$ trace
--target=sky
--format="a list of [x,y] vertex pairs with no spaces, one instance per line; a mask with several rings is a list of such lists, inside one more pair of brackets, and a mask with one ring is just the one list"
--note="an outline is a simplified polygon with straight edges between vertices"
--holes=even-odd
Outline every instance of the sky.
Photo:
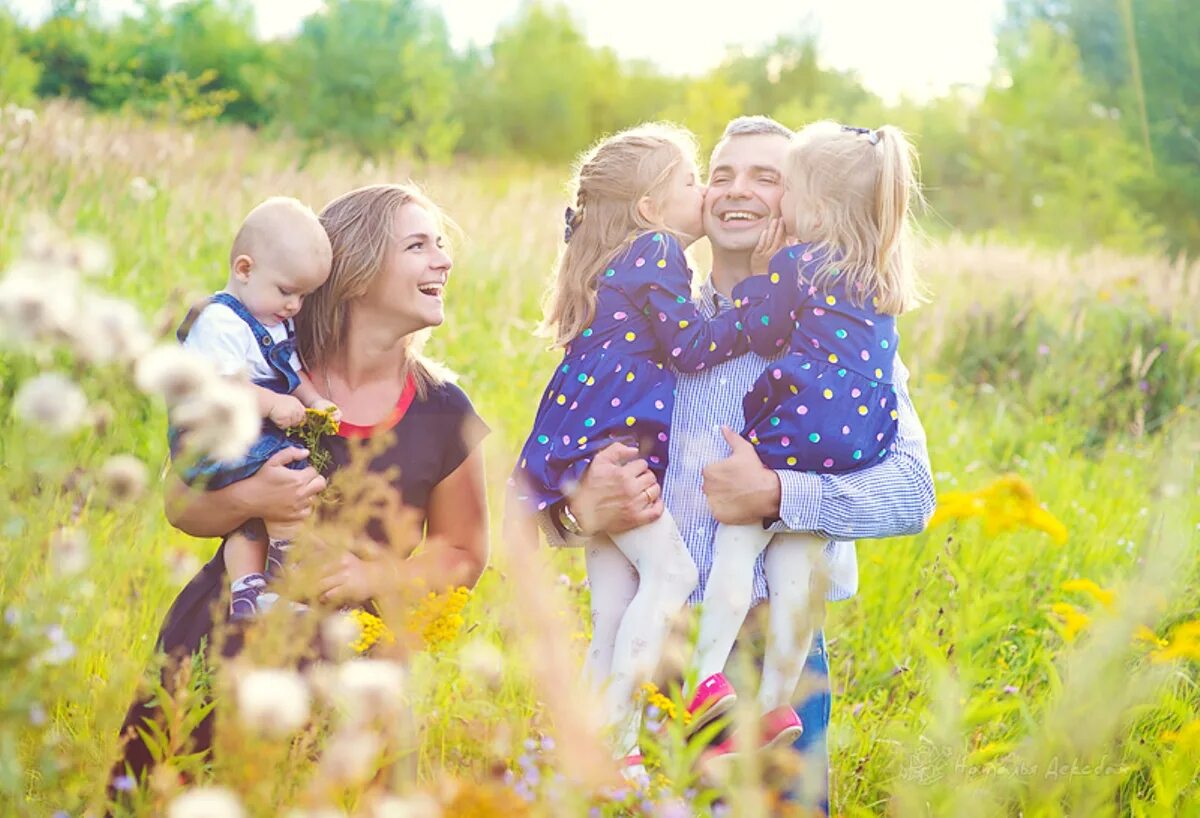
[[[817,31],[822,62],[829,67],[856,71],[866,87],[891,102],[902,94],[921,100],[935,96],[956,84],[981,85],[987,82],[996,51],[994,28],[1003,11],[1004,0],[723,0],[564,0],[592,45],[612,47],[622,58],[647,58],[669,73],[699,73],[717,64],[729,48],[752,48],[773,40],[777,34],[795,34],[807,29]],[[445,16],[454,46],[489,44],[497,28],[515,16],[522,0],[442,0],[436,4]],[[321,7],[322,0],[252,0],[261,37],[285,36],[296,30],[301,19]],[[7,0],[26,21],[38,21],[50,8],[50,0]],[[99,0],[103,13],[117,16],[136,7],[134,0]]]

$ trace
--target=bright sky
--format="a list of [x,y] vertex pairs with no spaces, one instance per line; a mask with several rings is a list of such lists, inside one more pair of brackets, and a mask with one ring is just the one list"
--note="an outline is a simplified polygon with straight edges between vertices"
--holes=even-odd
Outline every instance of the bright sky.
[[[936,95],[955,83],[985,84],[995,55],[994,25],[1002,14],[1004,0],[736,0],[727,6],[687,0],[564,0],[592,44],[610,46],[623,58],[648,58],[670,73],[698,73],[718,63],[728,47],[753,47],[772,40],[777,33],[796,33],[809,26],[819,33],[822,60],[831,67],[856,70],[866,86],[890,101],[903,94],[922,99]],[[513,18],[523,0],[442,0],[437,3],[445,17],[455,46],[489,43],[499,25]],[[322,6],[321,0],[252,0],[260,35],[270,37],[292,33],[304,17]],[[9,0],[9,5],[29,20],[38,20],[50,8],[50,0]],[[100,0],[102,11],[116,16],[135,7],[133,0]]]

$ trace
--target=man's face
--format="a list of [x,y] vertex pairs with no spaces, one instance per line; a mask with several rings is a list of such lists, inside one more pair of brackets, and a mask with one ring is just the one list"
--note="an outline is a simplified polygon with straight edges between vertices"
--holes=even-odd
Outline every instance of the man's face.
[[728,138],[714,155],[704,204],[703,221],[706,234],[715,248],[730,251],[752,251],[769,218],[780,214],[780,202],[784,192],[783,171],[789,141],[785,136],[774,134],[736,135]]

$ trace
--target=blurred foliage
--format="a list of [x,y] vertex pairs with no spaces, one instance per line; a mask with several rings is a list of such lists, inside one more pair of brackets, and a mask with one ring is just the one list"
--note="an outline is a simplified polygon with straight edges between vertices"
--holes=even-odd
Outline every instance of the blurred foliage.
[[25,103],[31,95],[76,97],[97,105],[187,121],[218,119],[296,135],[314,147],[344,145],[373,158],[394,152],[423,160],[443,161],[456,154],[511,156],[557,162],[573,157],[598,136],[645,120],[665,117],[686,124],[711,148],[729,119],[741,113],[766,113],[793,127],[823,116],[863,125],[895,122],[916,136],[935,231],[944,226],[1077,249],[1102,244],[1124,250],[1159,250],[1196,255],[1200,244],[1200,85],[1183,80],[1200,70],[1200,43],[1186,32],[1200,31],[1200,5],[1161,0],[1010,0],[998,30],[999,53],[990,84],[982,90],[962,88],[932,100],[886,103],[863,87],[856,74],[822,66],[815,29],[802,26],[753,51],[730,51],[716,67],[700,76],[669,76],[645,61],[621,61],[611,49],[592,45],[565,6],[548,0],[526,2],[489,45],[455,52],[437,5],[419,0],[329,0],[290,37],[264,43],[255,37],[252,4],[244,0],[146,0],[124,17],[101,16],[96,0],[61,0],[47,19],[30,29],[0,16],[1,98]]

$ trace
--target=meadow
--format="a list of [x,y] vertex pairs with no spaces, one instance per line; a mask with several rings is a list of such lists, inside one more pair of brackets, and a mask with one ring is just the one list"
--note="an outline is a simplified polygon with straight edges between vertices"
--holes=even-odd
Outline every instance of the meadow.
[[[1200,751],[1200,616],[1194,547],[1200,543],[1200,266],[1170,259],[1041,250],[954,234],[934,218],[919,263],[932,300],[901,322],[901,355],[913,374],[910,389],[926,430],[939,494],[939,515],[919,537],[859,543],[859,595],[829,606],[825,623],[833,691],[831,808],[836,815],[1200,816],[1194,759]],[[368,774],[337,778],[313,750],[326,735],[319,725],[279,738],[262,737],[226,713],[217,746],[227,750],[201,780],[234,791],[251,815],[582,815],[597,806],[568,784],[578,771],[571,733],[546,686],[570,683],[585,639],[587,591],[578,554],[554,553],[546,581],[507,549],[499,528],[504,482],[555,356],[532,332],[557,244],[568,168],[495,161],[438,166],[310,152],[233,128],[142,123],[52,103],[31,113],[0,112],[0,265],[18,261],[28,221],[42,213],[67,233],[93,235],[111,247],[111,268],[88,286],[134,303],[157,338],[166,339],[191,302],[222,285],[231,233],[249,207],[268,195],[289,193],[317,207],[350,188],[380,180],[416,180],[458,225],[445,321],[428,349],[453,369],[493,431],[486,442],[494,526],[492,562],[471,596],[443,599],[442,627],[424,628],[428,649],[404,653],[406,706],[399,752],[368,755]],[[155,483],[166,456],[164,409],[134,388],[126,366],[69,352],[69,344],[24,349],[10,340],[0,361],[0,816],[100,815],[123,711],[151,665],[154,635],[172,598],[217,545],[175,532],[165,521]],[[713,798],[688,773],[676,726],[666,725],[655,792],[640,801],[600,805],[603,814],[704,815]],[[89,404],[87,424],[62,436],[18,416],[15,395],[39,371],[59,371],[77,381]],[[145,463],[151,487],[135,500],[105,498],[101,468],[118,453]],[[771,770],[749,765],[724,808],[741,817],[775,813],[768,786]],[[137,815],[160,815],[189,786],[168,775],[155,778],[140,799]],[[196,769],[178,747],[175,771]],[[181,702],[180,723],[197,705]]]

